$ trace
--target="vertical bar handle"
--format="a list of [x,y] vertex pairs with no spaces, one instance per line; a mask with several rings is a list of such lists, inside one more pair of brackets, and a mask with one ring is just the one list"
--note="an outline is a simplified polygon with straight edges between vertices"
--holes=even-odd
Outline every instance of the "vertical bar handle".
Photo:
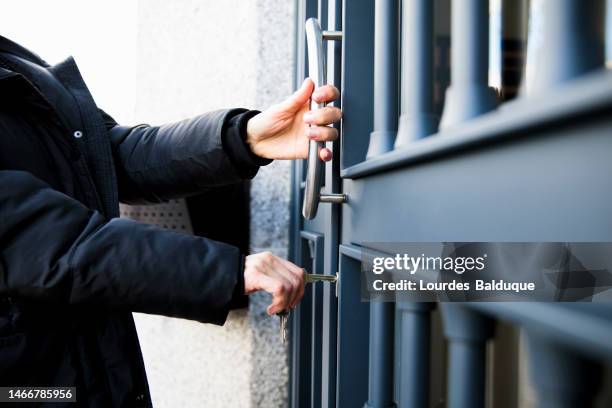
[[[309,144],[308,159],[302,213],[305,219],[311,219],[315,217],[320,202],[339,203],[347,202],[347,198],[345,194],[320,194],[321,179],[323,174],[323,163],[319,157],[319,152],[324,146],[324,142],[310,141]],[[323,49],[323,40],[342,40],[342,33],[337,31],[323,32],[317,19],[311,18],[305,22],[305,28],[307,44],[308,60],[308,74],[317,88],[325,84],[325,65]],[[311,100],[310,110],[317,110],[325,105]]]

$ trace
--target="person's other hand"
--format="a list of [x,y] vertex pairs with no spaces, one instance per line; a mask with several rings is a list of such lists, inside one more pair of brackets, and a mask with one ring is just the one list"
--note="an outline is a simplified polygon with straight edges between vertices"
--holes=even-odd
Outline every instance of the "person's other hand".
[[[269,159],[302,159],[307,157],[309,140],[322,141],[334,141],[338,136],[337,130],[327,125],[340,121],[342,114],[338,107],[327,106],[314,111],[309,111],[310,99],[318,103],[327,103],[336,100],[339,95],[338,89],[328,84],[315,89],[312,79],[307,78],[299,89],[291,96],[282,102],[273,106],[251,118],[247,124],[247,142],[254,154]],[[322,148],[319,153],[320,158],[325,161],[331,160],[332,152],[326,148]]]
[[305,271],[292,263],[276,256],[269,252],[263,252],[256,254],[246,256],[245,261],[244,279],[245,285],[245,293],[250,294],[257,291],[263,290],[273,295],[272,303],[268,306],[267,311],[270,316],[280,312],[289,310],[296,306],[304,294],[304,283]]

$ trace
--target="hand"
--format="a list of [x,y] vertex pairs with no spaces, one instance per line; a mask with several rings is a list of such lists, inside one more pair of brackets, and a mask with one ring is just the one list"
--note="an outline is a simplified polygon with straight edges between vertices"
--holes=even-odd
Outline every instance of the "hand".
[[[247,142],[254,154],[269,159],[305,159],[308,153],[309,140],[324,141],[332,141],[337,139],[338,133],[336,129],[326,126],[339,121],[342,114],[339,108],[330,106],[309,112],[310,98],[319,103],[325,103],[333,101],[339,97],[339,91],[331,85],[325,85],[315,90],[313,81],[307,77],[298,91],[284,101],[271,107],[250,119],[247,124]],[[332,152],[326,148],[322,148],[318,154],[323,161],[329,161],[332,157]]]
[[304,295],[304,281],[305,273],[303,269],[290,262],[276,256],[269,252],[264,252],[256,254],[250,255],[245,258],[245,268],[244,272],[245,290],[246,295],[257,291],[262,290],[272,294],[273,298],[272,302],[267,309],[268,314],[271,315],[294,308]]

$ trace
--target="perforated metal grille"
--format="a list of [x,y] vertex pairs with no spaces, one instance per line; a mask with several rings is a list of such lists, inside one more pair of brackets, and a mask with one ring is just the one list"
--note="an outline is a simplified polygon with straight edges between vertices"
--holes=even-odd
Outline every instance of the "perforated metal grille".
[[188,210],[184,199],[172,200],[166,203],[153,205],[138,205],[134,206],[121,204],[120,209],[121,217],[130,219],[154,225],[171,230],[184,233],[193,234],[193,231],[189,216]]

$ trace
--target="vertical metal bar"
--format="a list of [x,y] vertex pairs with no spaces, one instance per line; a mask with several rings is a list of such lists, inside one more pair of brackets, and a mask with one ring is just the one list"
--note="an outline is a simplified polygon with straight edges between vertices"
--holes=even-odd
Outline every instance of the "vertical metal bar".
[[488,350],[487,373],[490,383],[486,385],[488,393],[487,398],[486,405],[491,407],[500,408],[516,408],[520,405],[519,400],[522,391],[519,387],[519,383],[521,374],[520,369],[520,359],[521,361],[519,334],[520,328],[509,322],[503,321],[498,321],[496,325],[495,346]]
[[393,360],[394,352],[394,318],[395,304],[390,302],[374,301],[370,301],[369,356],[369,376],[368,399],[365,405],[366,408],[382,408],[395,407],[394,398],[394,385],[393,372],[394,364]]
[[291,362],[291,406],[294,408],[306,407],[310,405],[310,361],[311,324],[312,298],[311,287],[307,286],[304,296],[300,304],[291,314],[292,323]]
[[335,293],[335,285],[331,284],[325,284],[323,288],[323,325],[322,338],[323,346],[321,355],[323,362],[321,380],[322,385],[321,396],[321,404],[322,408],[331,408],[335,407],[336,393],[336,374],[337,366],[336,362],[337,356],[337,318],[338,308],[337,299]]
[[[301,177],[302,162],[291,161],[291,173],[292,174],[290,203],[289,238],[288,259],[293,262],[297,262],[299,250],[300,242],[299,232],[302,228],[301,205],[302,201],[301,186],[302,175]],[[292,56],[294,63],[293,69],[294,69],[292,88],[296,90],[298,85],[301,84],[305,67],[303,59],[304,25],[304,7],[303,0],[299,0],[294,3],[294,42],[292,52]]]
[[323,288],[320,283],[319,285],[312,285],[312,306],[311,325],[312,329],[310,334],[311,338],[311,390],[310,388],[311,396],[310,400],[312,408],[321,408],[322,370],[322,330],[323,306],[322,300],[323,292]]
[[341,146],[342,152],[341,159],[343,168],[362,162],[366,156],[370,138],[370,133],[373,128],[373,85],[374,26],[373,22],[374,10],[374,1],[367,1],[343,0],[342,11],[342,29],[343,33],[342,46],[342,74],[341,93],[343,114]]
[[397,304],[396,310],[400,315],[399,371],[399,377],[397,381],[399,385],[399,399],[398,403],[400,408],[429,408],[430,362],[431,314],[434,304],[430,303],[413,303],[403,302]]
[[501,87],[504,101],[511,100],[517,96],[523,73],[525,57],[525,51],[527,28],[527,0],[501,0]]
[[491,319],[473,311],[464,305],[453,303],[445,303],[440,305],[443,311],[444,331],[449,343],[449,352],[450,356],[448,386],[448,408],[480,408],[485,406],[485,381],[486,343],[493,335],[494,324]]
[[[312,294],[311,307],[311,320],[310,344],[311,348],[310,353],[311,360],[310,367],[310,390],[303,390],[310,393],[310,397],[309,404],[304,404],[303,407],[317,408],[321,408],[321,398],[322,380],[321,376],[323,367],[322,345],[323,319],[323,289],[322,285],[310,285]],[[324,244],[323,237],[317,234],[317,238],[312,241],[314,245],[314,254],[312,268],[312,273],[323,273],[324,267],[324,259],[328,259],[324,253]],[[327,6],[328,0],[317,0],[317,17],[322,29],[324,29],[327,18]],[[329,237],[333,232],[326,228],[323,232]],[[324,216],[330,221],[329,208]],[[307,57],[312,58],[315,57],[309,52]],[[325,185],[325,173],[321,180]],[[325,61],[325,55],[318,56]],[[325,168],[322,163],[318,163],[318,166]],[[333,223],[330,222],[327,224],[333,228]]]
[[564,408],[592,406],[601,380],[601,368],[594,363],[580,356],[573,351],[560,346],[551,339],[546,338],[537,333],[527,332],[526,341],[529,354],[529,361],[530,381],[534,387],[537,395],[537,408]]
[[401,113],[398,134],[395,144],[396,148],[405,145],[434,133],[437,131],[438,118],[433,109],[433,86],[434,82],[433,71],[433,59],[434,47],[433,34],[434,28],[433,9],[434,3],[430,0],[402,0],[402,19],[401,30],[402,34],[401,49]]
[[440,117],[443,111],[446,91],[450,84],[450,76],[451,58],[450,54],[451,46],[451,0],[436,0],[434,10],[434,112]]
[[318,19],[320,23],[323,30],[325,30],[325,23],[327,22],[328,16],[327,18],[328,6],[328,0],[318,0],[318,9],[317,11]]
[[574,78],[596,69],[603,68],[605,63],[604,27],[605,9],[605,0],[584,1],[580,0],[532,0],[532,12],[537,9],[538,15],[533,17],[533,22],[537,19],[540,23],[539,31],[541,35],[532,39],[538,42],[529,45],[533,48],[528,55],[527,68],[533,71],[524,90],[528,94],[536,94],[547,90]]
[[[367,157],[373,157],[382,153],[393,150],[394,143],[397,131],[399,98],[398,91],[398,70],[399,64],[398,57],[399,51],[398,47],[399,27],[399,0],[375,0],[374,85],[374,128],[371,134]],[[364,81],[369,80],[364,77]]]
[[[305,375],[309,367],[309,354],[310,330],[310,306],[309,289],[306,290],[303,303],[290,315],[289,352],[289,369],[290,373],[289,388],[289,403],[292,408],[298,408],[309,399],[309,384],[310,378]],[[306,71],[307,63],[305,48],[304,22],[308,18],[316,15],[317,7],[317,0],[299,0],[296,4],[296,37],[294,57],[296,63],[295,67],[296,71],[295,83],[300,84],[304,77]],[[300,236],[300,232],[302,224],[301,207],[303,191],[301,184],[303,177],[303,163],[299,162],[292,167],[295,172],[293,183],[293,220],[291,234],[293,251],[292,255],[298,264],[303,265],[306,260],[303,242]]]
[[364,357],[368,352],[369,346],[368,328],[369,310],[368,304],[360,300],[361,286],[360,262],[341,254],[339,262],[340,266],[338,288],[338,346],[337,369],[336,404],[337,408],[352,407],[359,407],[367,397],[368,371],[368,363]]
[[462,123],[495,108],[497,101],[496,93],[488,85],[488,58],[489,50],[488,46],[489,32],[489,0],[452,0],[451,21],[451,84],[447,91],[445,105],[440,126],[446,128]]
[[[323,304],[323,286],[319,284],[317,285],[310,285],[311,289],[311,332],[305,334],[310,336],[310,356],[311,360],[310,365],[310,403],[312,408],[317,408],[321,407],[322,369],[323,362],[322,351],[322,338]],[[302,237],[308,242],[311,249],[312,266],[311,271],[317,274],[322,273],[324,268],[324,247],[325,241],[323,235],[316,233],[310,233],[302,232]]]
[[[399,18],[399,0],[375,0],[374,97],[374,130],[371,134],[367,157],[372,157],[392,150],[397,128],[399,96],[398,91],[398,56]],[[370,305],[369,392],[366,407],[377,408],[383,408],[395,406],[393,399],[393,357],[394,335],[394,303],[373,301]]]
[[[326,66],[327,70],[326,75],[327,83],[333,85],[339,89],[342,87],[342,72],[341,68],[342,52],[342,41],[324,41],[327,48]],[[326,168],[327,172],[325,176],[325,185],[328,186],[326,193],[341,192],[340,165],[340,142],[333,142],[333,152],[334,156],[330,168]],[[327,19],[324,29],[331,31],[342,31],[342,0],[328,0],[326,15]],[[340,206],[331,206],[333,215],[332,218],[337,218]],[[341,107],[340,100],[332,102],[331,105]],[[334,242],[332,246],[334,252],[337,252],[337,242]],[[333,126],[340,132],[340,127],[338,123]],[[334,220],[334,227],[338,229],[338,221]],[[337,272],[337,265],[333,265],[333,273]]]
[[605,49],[606,69],[612,69],[612,25],[609,20],[612,19],[612,1],[606,0],[606,11],[605,34],[604,32],[605,39],[604,41],[605,45]]
[[[335,405],[336,389],[337,323],[337,304],[336,289],[334,284],[320,284],[322,292],[322,308],[321,355],[322,363],[320,380],[321,384],[320,394],[318,398],[322,408],[333,408]],[[329,211],[329,221],[325,227],[324,268],[320,273],[335,274],[338,270],[338,252],[340,221],[340,206],[333,205],[324,211]],[[342,50],[340,41],[327,41],[327,82],[341,89],[341,68]],[[332,150],[334,155],[331,165],[326,166],[325,184],[329,193],[342,191],[342,184],[339,176],[340,172],[340,142],[336,140],[333,144]],[[342,31],[342,0],[327,0],[327,24],[325,28],[332,31]],[[335,101],[334,106],[340,106],[340,101]],[[334,126],[340,131],[340,125]]]
[[448,394],[449,396],[449,407],[459,408],[478,407],[484,407],[485,393],[485,342],[459,341],[451,341],[449,345],[450,359],[450,377]]

